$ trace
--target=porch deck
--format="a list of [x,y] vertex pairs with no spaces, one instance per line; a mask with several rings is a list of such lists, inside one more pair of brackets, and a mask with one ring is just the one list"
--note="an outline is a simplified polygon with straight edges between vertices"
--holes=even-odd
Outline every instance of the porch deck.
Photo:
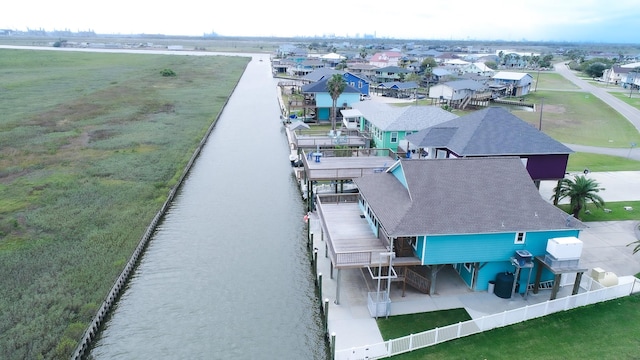
[[388,149],[356,149],[352,150],[348,149],[344,150],[332,149],[321,149],[318,157],[314,151],[303,151],[303,163],[305,170],[307,179],[311,181],[342,180],[348,180],[360,177],[366,174],[370,174],[383,171],[397,160],[397,154]]
[[292,141],[298,149],[313,149],[340,146],[346,146],[354,148],[363,148],[367,146],[370,141],[367,137],[362,135],[358,130],[344,130],[339,133],[337,131],[332,137],[329,133],[312,130],[298,130],[293,133]]
[[[362,216],[357,201],[339,201],[351,197],[356,200],[358,195],[350,194],[338,194],[340,195],[318,196],[317,211],[320,219],[324,240],[328,249],[328,254],[335,269],[350,268],[358,268],[388,264],[388,259],[380,256],[380,253],[388,252],[390,244],[375,236],[367,221]],[[393,265],[420,265],[420,260],[416,257],[401,257],[393,260]]]

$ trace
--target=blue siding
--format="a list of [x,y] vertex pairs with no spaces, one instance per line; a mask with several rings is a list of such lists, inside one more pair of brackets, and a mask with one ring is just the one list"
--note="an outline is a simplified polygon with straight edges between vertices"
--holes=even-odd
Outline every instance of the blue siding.
[[392,173],[405,188],[408,188],[405,176],[403,171],[402,170],[402,166],[397,166],[393,169]]
[[[510,272],[515,274],[515,267],[509,262],[493,262],[491,263],[486,263],[479,272],[477,280],[477,285],[475,290],[480,291],[486,291],[488,287],[488,282],[496,279],[497,274],[504,272]],[[529,269],[522,269],[521,271],[519,284],[519,293],[523,293],[525,292],[527,280],[530,280],[532,285],[535,281],[535,275],[537,271],[537,266],[534,261],[534,266],[531,270],[531,276],[529,279]],[[541,278],[542,283],[543,281],[553,280],[554,276],[550,271],[544,269]]]
[[345,82],[360,91],[361,94],[365,95],[369,95],[370,91],[369,84],[369,82],[362,78],[358,77],[353,74],[347,72],[343,76],[345,80]]
[[363,204],[361,200],[359,203],[359,207],[362,214],[364,214],[365,218],[371,229],[373,233],[377,238],[378,234],[378,228],[369,214],[364,204]]
[[[476,275],[476,287],[472,290],[481,291],[486,291],[488,287],[488,282],[495,279],[497,274],[504,272],[515,273],[515,268],[511,263],[510,258],[514,255],[516,250],[526,249],[534,256],[544,256],[548,239],[552,238],[570,236],[578,236],[579,230],[567,230],[532,232],[525,233],[525,244],[514,244],[516,233],[470,234],[429,236],[425,240],[419,237],[417,255],[422,258],[422,263],[427,265],[436,264],[454,264],[462,279],[471,287],[472,283],[472,274],[465,269],[463,263],[481,263],[481,268]],[[531,269],[531,275],[529,279],[529,269],[521,269],[519,292],[523,294],[526,289],[528,279],[534,283],[537,265]],[[553,274],[545,269],[542,274],[541,281],[553,280]],[[423,244],[427,244],[423,252]]]
[[318,120],[330,120],[330,114],[331,112],[330,108],[317,108],[317,113],[316,115]]
[[471,271],[469,271],[465,268],[464,264],[460,263],[455,265],[455,268],[458,272],[460,276],[465,283],[470,289],[472,285],[472,281],[474,268],[472,265]]
[[[353,103],[360,102],[360,93],[350,92],[348,93],[343,93],[338,97],[337,102],[337,107],[341,108],[344,103],[347,103],[350,107]],[[316,93],[316,106],[319,108],[331,108],[332,104],[332,99],[328,92],[326,93]]]
[[534,232],[526,233],[525,244],[514,244],[515,232],[479,234],[439,235],[427,236],[425,257],[422,259],[424,264],[445,264],[452,263],[508,261],[514,255],[516,250],[526,249],[535,256],[545,255],[547,241],[551,238],[569,236],[578,236],[579,230],[569,230]]
[[423,236],[418,236],[417,239],[416,243],[416,247],[415,251],[416,255],[420,258],[422,258],[422,254],[424,249],[425,243],[425,237]]

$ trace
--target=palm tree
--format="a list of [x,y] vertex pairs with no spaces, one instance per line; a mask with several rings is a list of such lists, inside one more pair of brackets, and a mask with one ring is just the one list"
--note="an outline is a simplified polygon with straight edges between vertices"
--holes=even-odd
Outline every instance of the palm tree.
[[630,246],[635,244],[635,246],[633,250],[633,254],[640,252],[640,239],[638,240],[636,240],[636,241],[629,244],[626,246]]
[[367,52],[366,47],[365,49],[364,47],[360,49],[360,51],[359,56],[360,54],[361,59],[365,59],[367,56]]
[[336,128],[336,120],[337,104],[337,100],[344,90],[347,84],[341,74],[334,74],[327,82],[328,91],[332,99],[331,127],[335,132]]
[[587,202],[591,202],[598,208],[603,208],[605,204],[604,200],[600,197],[597,193],[604,189],[593,179],[589,179],[583,175],[576,175],[573,180],[566,178],[560,180],[554,190],[554,195],[552,195],[552,200],[556,203],[565,198],[569,198],[572,214],[575,218],[579,218],[580,211],[584,209]]

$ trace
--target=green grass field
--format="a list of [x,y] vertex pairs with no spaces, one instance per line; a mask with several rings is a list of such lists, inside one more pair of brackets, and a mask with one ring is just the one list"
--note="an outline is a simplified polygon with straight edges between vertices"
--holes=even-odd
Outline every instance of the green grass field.
[[[581,92],[544,90],[536,92],[526,96],[526,101],[539,105],[535,112],[523,111],[513,111],[514,114],[536,127],[542,124],[542,131],[560,142],[566,143],[604,147],[629,147],[630,142],[640,143],[640,133],[621,115],[598,98],[588,93]],[[539,108],[541,103],[543,109],[541,122]]]
[[[241,57],[170,56],[10,50],[0,50],[1,87],[3,95],[0,101],[0,289],[0,359],[67,359],[152,219],[181,175],[186,164],[209,127],[214,122],[249,60]],[[163,69],[172,69],[177,76],[167,78],[160,74]]]
[[540,72],[530,72],[530,75],[532,75],[534,80],[534,85],[536,81],[537,83],[532,90],[535,92],[537,91],[550,90],[554,91],[573,90],[577,90],[579,89],[576,85],[571,82],[567,80],[561,75],[554,72],[544,71]]

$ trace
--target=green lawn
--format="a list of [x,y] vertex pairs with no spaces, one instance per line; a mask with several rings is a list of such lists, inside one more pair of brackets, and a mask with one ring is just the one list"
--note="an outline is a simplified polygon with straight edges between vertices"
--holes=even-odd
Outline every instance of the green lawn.
[[[534,86],[533,91],[542,91],[543,89],[550,90],[578,90],[579,88],[573,83],[565,78],[561,75],[554,72],[544,71],[538,72],[527,72],[533,76],[534,82]],[[539,82],[535,85],[535,81]]]
[[421,313],[404,315],[392,316],[388,318],[377,318],[377,325],[385,341],[402,337],[413,334],[430,330],[436,328],[470,320],[471,318],[464,308],[456,309]]
[[[536,92],[526,96],[526,101],[538,104],[537,112],[523,111],[513,111],[513,114],[528,122],[537,128],[542,123],[542,131],[560,142],[584,145],[606,147],[628,147],[630,143],[640,143],[640,133],[621,115],[598,98],[588,93],[567,91],[550,91],[546,90]],[[541,122],[539,108],[542,104],[543,111]]]
[[[640,171],[640,162],[626,157],[613,156],[579,152],[570,154],[567,169],[568,172],[581,172],[585,169],[588,169],[593,172],[626,171]],[[633,148],[628,151],[633,152],[640,151],[640,149]]]
[[[585,222],[600,221],[611,221],[634,220],[640,220],[640,201],[624,201],[620,202],[605,202],[605,209],[612,210],[608,213],[602,209],[598,209],[592,203],[588,203],[585,210],[589,212],[582,211],[579,216],[581,221]],[[561,204],[557,206],[568,213],[572,213],[569,204]],[[631,207],[633,210],[626,210],[625,207]]]
[[[640,342],[638,335],[640,331],[640,296],[636,295],[569,310],[506,327],[499,328],[396,356],[392,358],[400,360],[477,359],[626,359],[637,359]],[[438,312],[428,317],[428,322],[444,324],[450,315],[448,310],[440,317]],[[384,327],[380,327],[384,339],[401,337],[390,332]],[[406,316],[400,319],[389,318],[389,322],[397,322],[400,328],[402,322],[414,322]],[[421,326],[414,329],[405,329],[402,336],[423,331]],[[453,319],[449,324],[461,321]]]
[[[0,50],[1,87],[4,93],[0,101],[0,251],[0,359],[68,359],[81,336],[153,218],[182,174],[184,168],[209,127],[214,122],[250,59],[239,57],[174,56],[16,50]],[[177,76],[167,78],[160,74],[163,69],[172,69]]]
[[611,92],[612,95],[618,98],[628,104],[638,109],[640,109],[640,95],[637,90],[636,90],[631,93],[627,90],[622,89],[624,90],[619,91]]

